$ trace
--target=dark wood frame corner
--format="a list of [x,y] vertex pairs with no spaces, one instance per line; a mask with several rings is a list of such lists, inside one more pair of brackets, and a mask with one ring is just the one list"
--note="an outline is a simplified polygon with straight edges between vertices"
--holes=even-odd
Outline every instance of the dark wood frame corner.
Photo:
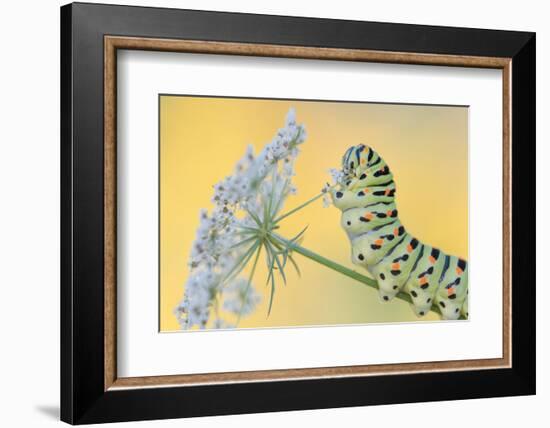
[[[529,394],[535,393],[535,167],[535,37],[533,33],[393,24],[181,10],[83,4],[62,6],[61,13],[61,320],[61,419],[73,424],[257,412]],[[116,372],[116,49],[130,49],[200,53],[496,68],[503,70],[503,278],[503,357],[498,359],[319,368],[137,378],[117,378]]]

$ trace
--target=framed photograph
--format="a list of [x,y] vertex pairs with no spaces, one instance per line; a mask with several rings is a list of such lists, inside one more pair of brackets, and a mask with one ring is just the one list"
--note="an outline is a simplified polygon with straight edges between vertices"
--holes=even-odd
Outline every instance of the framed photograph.
[[535,33],[75,3],[61,7],[61,223],[61,420],[75,424],[535,394]]

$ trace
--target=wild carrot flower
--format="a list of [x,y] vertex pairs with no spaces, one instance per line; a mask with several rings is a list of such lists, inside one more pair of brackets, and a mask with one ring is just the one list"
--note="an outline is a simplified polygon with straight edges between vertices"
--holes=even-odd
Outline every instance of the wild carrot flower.
[[[237,315],[237,319],[252,312],[260,299],[252,284],[252,278],[262,247],[267,251],[268,263],[279,263],[281,246],[266,242],[267,233],[275,226],[274,220],[289,195],[297,192],[291,181],[295,173],[294,164],[299,152],[299,147],[306,139],[305,126],[296,124],[295,113],[292,108],[287,115],[285,124],[257,156],[250,145],[243,156],[237,163],[233,173],[214,185],[213,208],[210,213],[202,209],[195,240],[192,245],[189,264],[190,274],[185,285],[184,296],[174,312],[182,328],[187,329],[197,326],[201,328],[224,326],[226,328],[231,325],[220,317],[218,311],[219,306]],[[250,276],[246,279],[237,277],[252,259],[254,263]]]

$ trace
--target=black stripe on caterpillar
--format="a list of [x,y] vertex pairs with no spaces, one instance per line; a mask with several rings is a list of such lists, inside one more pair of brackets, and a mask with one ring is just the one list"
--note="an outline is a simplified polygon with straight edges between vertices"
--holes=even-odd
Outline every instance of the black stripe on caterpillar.
[[406,231],[399,218],[395,202],[396,189],[392,174],[386,162],[370,147],[363,145],[350,147],[342,158],[342,171],[339,187],[331,192],[333,204],[342,211],[341,225],[349,237],[352,248],[352,262],[367,269],[378,282],[380,296],[383,301],[390,301],[402,290],[410,295],[416,316],[423,316],[429,312],[432,305],[438,306],[443,319],[457,319],[461,316],[468,317],[468,262],[456,256],[448,255],[439,249],[421,242]]

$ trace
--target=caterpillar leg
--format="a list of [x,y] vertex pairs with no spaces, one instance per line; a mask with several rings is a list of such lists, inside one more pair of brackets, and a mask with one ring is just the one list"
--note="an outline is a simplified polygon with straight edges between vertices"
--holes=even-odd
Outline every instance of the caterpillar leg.
[[444,273],[440,283],[439,288],[436,294],[436,302],[439,306],[443,319],[448,319],[452,320],[460,318],[461,309],[467,296],[468,284],[468,279],[467,262],[455,256],[449,257],[449,264],[447,269]]
[[405,290],[411,297],[413,309],[416,315],[420,317],[426,315],[430,310],[434,302],[434,297],[438,289],[439,281],[445,262],[445,257],[440,250],[430,246],[424,246],[422,254],[408,280],[405,286]]
[[468,319],[469,314],[468,311],[468,295],[467,295],[461,308],[461,313],[464,317],[464,318]]

